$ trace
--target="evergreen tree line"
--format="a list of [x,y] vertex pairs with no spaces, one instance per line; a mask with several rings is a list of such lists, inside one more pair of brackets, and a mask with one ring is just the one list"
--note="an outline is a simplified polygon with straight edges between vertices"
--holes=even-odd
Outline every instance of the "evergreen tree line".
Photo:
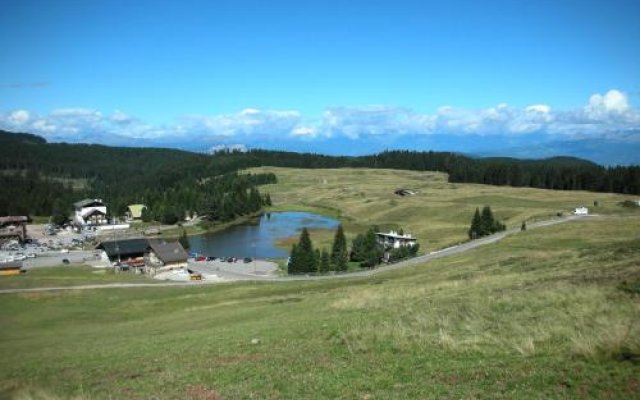
[[76,193],[70,183],[65,183],[58,179],[50,178],[43,178],[35,171],[29,170],[24,173],[22,171],[11,173],[0,173],[0,216],[7,215],[53,215],[62,213],[68,215],[67,211],[72,203],[78,200]]
[[[339,225],[336,231],[330,253],[325,249],[321,250],[314,247],[307,229],[303,228],[298,243],[293,244],[288,264],[288,274],[298,274],[336,272],[343,272],[348,270],[348,261],[358,262],[361,268],[372,268],[382,262],[385,250],[383,246],[377,242],[375,233],[377,229],[372,227],[364,234],[358,234],[352,241],[351,251],[348,250],[347,244],[342,225]],[[389,249],[389,261],[391,262],[415,256],[419,248],[417,244],[415,246],[396,249]]]
[[[196,183],[213,176],[225,175],[248,167],[271,166],[309,168],[368,167],[424,171],[428,170],[449,173],[449,182],[464,182],[570,190],[583,190],[640,194],[640,166],[622,166],[606,168],[590,162],[574,158],[560,157],[543,160],[519,160],[507,158],[473,158],[450,152],[387,151],[376,155],[356,157],[340,157],[277,151],[253,150],[245,153],[233,151],[210,155],[170,149],[112,147],[99,145],[50,143],[38,136],[0,131],[0,175],[4,196],[0,197],[0,211],[11,214],[26,214],[16,210],[27,209],[29,214],[52,215],[58,206],[63,206],[84,197],[100,197],[114,206],[114,212],[120,213],[128,203],[151,203],[161,196],[155,192],[166,193],[167,200],[159,202],[177,207],[184,201],[188,202],[187,210],[195,210],[200,199],[189,190],[197,188]],[[35,195],[41,199],[29,199]]]
[[314,248],[307,228],[303,228],[298,244],[293,244],[290,255],[288,265],[288,274],[294,274],[317,273],[324,273],[332,271],[346,271],[348,267],[348,252],[346,239],[342,225],[339,225],[336,231],[330,253],[325,248],[321,251]]
[[[477,207],[472,218],[471,225],[468,231],[468,235],[470,239],[474,239],[492,234],[506,229],[506,225],[495,219],[489,206],[484,206],[481,213]],[[526,229],[526,225],[523,224],[524,230]]]
[[[273,174],[246,174],[231,173],[205,180],[190,183],[181,183],[169,189],[156,188],[146,190],[139,200],[148,207],[143,210],[142,221],[156,221],[168,224],[174,224],[182,219],[187,215],[192,216],[197,214],[212,222],[224,222],[232,220],[239,216],[255,213],[261,210],[263,206],[268,206],[272,205],[269,193],[262,195],[256,185],[276,183],[278,178]],[[127,203],[122,201],[111,205],[116,215],[122,215],[126,209]]]

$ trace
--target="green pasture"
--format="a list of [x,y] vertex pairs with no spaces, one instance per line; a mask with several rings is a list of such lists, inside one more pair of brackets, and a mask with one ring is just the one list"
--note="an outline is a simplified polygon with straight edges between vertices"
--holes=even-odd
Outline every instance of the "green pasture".
[[520,233],[497,243],[403,270],[381,273],[372,277],[322,281],[274,283],[240,283],[192,287],[81,290],[0,295],[0,360],[0,398],[33,399],[326,399],[471,398],[498,399],[527,398],[637,398],[640,376],[640,298],[635,290],[640,280],[640,218],[628,216],[592,218]]
[[[390,399],[637,398],[640,385],[640,210],[618,206],[621,201],[635,197],[612,194],[448,183],[443,173],[361,169],[303,170],[263,167],[251,171],[275,172],[280,182],[260,188],[271,195],[274,205],[269,211],[290,210],[313,211],[337,217],[343,222],[349,239],[376,224],[382,229],[400,228],[417,236],[424,252],[464,241],[474,209],[489,204],[497,218],[516,228],[524,221],[545,220],[584,204],[596,216],[519,233],[491,245],[396,271],[382,271],[374,276],[316,281],[248,282],[198,286],[72,290],[0,294],[0,399]],[[21,277],[0,277],[0,289],[149,281],[143,277],[105,272],[77,266],[35,270]],[[334,232],[311,231],[314,245],[329,248]],[[392,192],[400,187],[416,190],[416,196],[400,197]],[[288,248],[295,237],[279,243]]]
[[[270,193],[274,206],[271,211],[293,210],[310,211],[338,217],[344,224],[349,239],[375,225],[382,229],[403,228],[406,233],[412,233],[417,237],[423,251],[431,251],[467,240],[467,230],[476,207],[490,206],[495,216],[511,227],[520,227],[523,221],[528,222],[552,218],[559,214],[568,215],[577,206],[587,206],[591,213],[606,215],[612,214],[639,215],[640,210],[621,207],[619,202],[638,197],[606,193],[598,193],[579,191],[565,191],[458,183],[448,183],[446,173],[374,169],[299,169],[263,167],[248,170],[252,172],[274,172],[278,178],[278,183],[262,186],[261,191]],[[322,247],[330,247],[332,235],[322,234],[318,237],[312,235],[312,239]],[[393,193],[398,188],[414,189],[417,195],[401,197]]]

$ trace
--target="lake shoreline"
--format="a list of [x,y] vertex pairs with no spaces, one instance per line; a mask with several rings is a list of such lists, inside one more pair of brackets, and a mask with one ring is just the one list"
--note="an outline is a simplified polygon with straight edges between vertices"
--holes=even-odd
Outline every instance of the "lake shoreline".
[[275,258],[287,258],[289,246],[282,246],[283,242],[288,242],[298,237],[302,229],[306,228],[312,231],[321,231],[331,236],[340,223],[338,219],[306,211],[273,211],[269,210],[249,218],[243,218],[216,230],[188,236],[190,244],[190,250],[207,256]]

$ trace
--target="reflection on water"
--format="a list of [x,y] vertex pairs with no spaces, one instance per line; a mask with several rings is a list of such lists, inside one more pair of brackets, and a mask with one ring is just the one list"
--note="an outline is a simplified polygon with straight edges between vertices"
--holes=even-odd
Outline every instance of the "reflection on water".
[[299,235],[303,227],[310,229],[336,229],[339,222],[332,218],[305,212],[279,212],[265,214],[250,223],[234,226],[222,231],[189,237],[190,251],[210,256],[223,257],[247,257],[270,258],[282,258],[288,256],[289,251],[275,247],[275,242],[280,239]]

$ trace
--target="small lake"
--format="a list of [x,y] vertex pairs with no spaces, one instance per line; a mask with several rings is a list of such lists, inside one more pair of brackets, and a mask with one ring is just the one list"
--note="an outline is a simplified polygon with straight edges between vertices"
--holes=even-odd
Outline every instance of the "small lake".
[[307,212],[276,212],[274,213],[266,213],[254,222],[231,227],[221,231],[203,234],[189,237],[190,251],[209,256],[224,257],[234,257],[281,258],[288,257],[290,249],[282,249],[275,246],[277,240],[293,236],[299,236],[301,231],[304,227],[311,229],[324,229],[335,230],[340,223],[335,219]]

